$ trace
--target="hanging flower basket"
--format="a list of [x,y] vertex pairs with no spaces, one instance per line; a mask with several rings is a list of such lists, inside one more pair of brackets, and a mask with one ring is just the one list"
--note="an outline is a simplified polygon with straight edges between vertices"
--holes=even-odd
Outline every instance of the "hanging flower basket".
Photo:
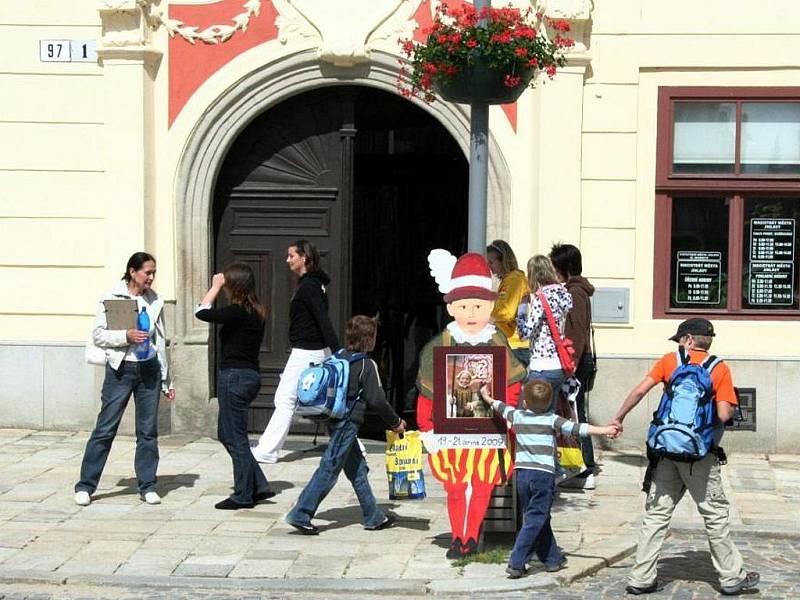
[[434,80],[433,85],[433,90],[435,94],[444,100],[457,103],[464,103],[479,102],[491,104],[505,104],[515,102],[529,85],[536,71],[533,67],[519,68],[515,63],[509,67],[493,67],[486,58],[480,56],[475,58],[474,64],[468,66],[451,77],[445,77]]
[[[570,30],[566,20],[546,20],[542,14],[511,7],[501,8],[486,7],[477,12],[470,4],[458,9],[451,9],[443,2],[437,9],[432,26],[423,32],[427,37],[424,43],[408,40],[400,41],[405,60],[398,84],[402,94],[408,97],[419,97],[428,102],[434,101],[437,96],[450,101],[466,103],[474,101],[496,104],[514,102],[526,88],[534,86],[534,75],[539,69],[552,79],[557,68],[565,64],[564,51],[574,45],[574,41],[562,35]],[[550,35],[545,30],[545,24],[549,25]]]

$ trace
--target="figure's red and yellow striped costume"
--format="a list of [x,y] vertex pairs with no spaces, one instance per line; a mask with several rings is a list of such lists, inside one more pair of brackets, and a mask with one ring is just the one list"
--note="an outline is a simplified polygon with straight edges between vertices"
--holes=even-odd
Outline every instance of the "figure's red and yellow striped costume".
[[480,481],[497,485],[504,483],[508,480],[513,469],[513,464],[510,451],[504,451],[501,459],[496,449],[490,448],[448,449],[429,455],[429,462],[432,473],[439,481],[453,484],[460,483],[467,483],[475,477]]
[[[480,530],[488,508],[494,487],[505,482],[514,470],[511,449],[480,448],[456,449],[448,448],[428,455],[430,468],[434,477],[442,483],[447,495],[448,511],[453,541],[459,540],[465,546],[471,541],[476,548]],[[426,396],[419,394],[417,404],[417,420],[420,431],[427,431],[433,428],[432,414],[433,404],[432,400]],[[506,397],[511,405],[516,405],[521,387],[521,383],[513,383],[506,388]]]

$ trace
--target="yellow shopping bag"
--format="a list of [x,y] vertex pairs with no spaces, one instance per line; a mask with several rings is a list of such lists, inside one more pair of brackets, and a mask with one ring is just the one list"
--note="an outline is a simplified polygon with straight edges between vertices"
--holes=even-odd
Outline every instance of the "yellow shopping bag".
[[387,429],[386,434],[387,443],[386,448],[386,467],[389,486],[389,498],[393,500],[422,499],[426,497],[423,471],[422,454],[422,444],[418,431],[406,431],[402,437]]

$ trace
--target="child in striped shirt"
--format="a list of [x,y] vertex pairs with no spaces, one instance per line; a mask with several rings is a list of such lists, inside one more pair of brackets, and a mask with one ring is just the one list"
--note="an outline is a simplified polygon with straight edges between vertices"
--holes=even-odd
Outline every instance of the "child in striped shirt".
[[549,383],[541,379],[532,379],[523,386],[525,409],[515,409],[489,397],[486,388],[481,389],[483,396],[503,418],[509,422],[516,435],[515,469],[517,481],[518,502],[524,509],[523,525],[517,536],[506,571],[512,579],[521,577],[526,574],[526,563],[535,555],[543,564],[547,572],[556,572],[566,566],[566,558],[559,550],[551,528],[551,510],[554,497],[557,455],[555,434],[559,430],[566,435],[586,437],[590,435],[616,436],[617,428],[612,425],[600,427],[582,423],[578,424],[554,414],[551,407],[552,389]]

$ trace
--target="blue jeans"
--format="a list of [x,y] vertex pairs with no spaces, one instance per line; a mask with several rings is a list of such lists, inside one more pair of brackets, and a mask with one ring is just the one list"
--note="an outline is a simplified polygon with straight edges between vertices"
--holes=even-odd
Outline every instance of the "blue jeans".
[[217,437],[230,456],[233,464],[234,492],[230,499],[240,504],[249,504],[254,502],[254,494],[268,491],[269,487],[266,477],[251,453],[247,432],[248,420],[248,409],[253,400],[257,397],[261,383],[260,374],[253,369],[243,368],[226,368],[219,371],[217,390],[219,408]]
[[525,379],[526,382],[536,379],[541,379],[547,381],[552,387],[552,395],[549,410],[553,410],[555,407],[555,401],[560,390],[560,386],[564,379],[564,373],[562,369],[553,369],[555,370],[533,371],[529,371]]
[[320,504],[335,485],[342,469],[352,485],[362,510],[364,528],[373,528],[381,524],[387,516],[378,506],[369,483],[367,462],[362,454],[357,441],[358,426],[349,419],[332,421],[328,425],[330,440],[319,466],[300,495],[296,504],[285,518],[288,522],[303,525],[309,525]]
[[523,525],[516,538],[509,562],[511,568],[524,569],[525,563],[530,561],[534,554],[546,567],[557,566],[564,558],[557,545],[551,526],[551,510],[554,497],[555,477],[552,473],[531,469],[515,469],[518,502],[524,507]]
[[96,490],[120,423],[132,393],[135,405],[136,446],[134,464],[139,494],[155,490],[159,454],[157,440],[157,419],[161,385],[161,372],[157,357],[143,362],[132,362],[124,361],[117,371],[106,365],[101,397],[101,409],[94,429],[87,443],[81,467],[80,481],[75,486],[75,491],[85,491],[92,495]]

